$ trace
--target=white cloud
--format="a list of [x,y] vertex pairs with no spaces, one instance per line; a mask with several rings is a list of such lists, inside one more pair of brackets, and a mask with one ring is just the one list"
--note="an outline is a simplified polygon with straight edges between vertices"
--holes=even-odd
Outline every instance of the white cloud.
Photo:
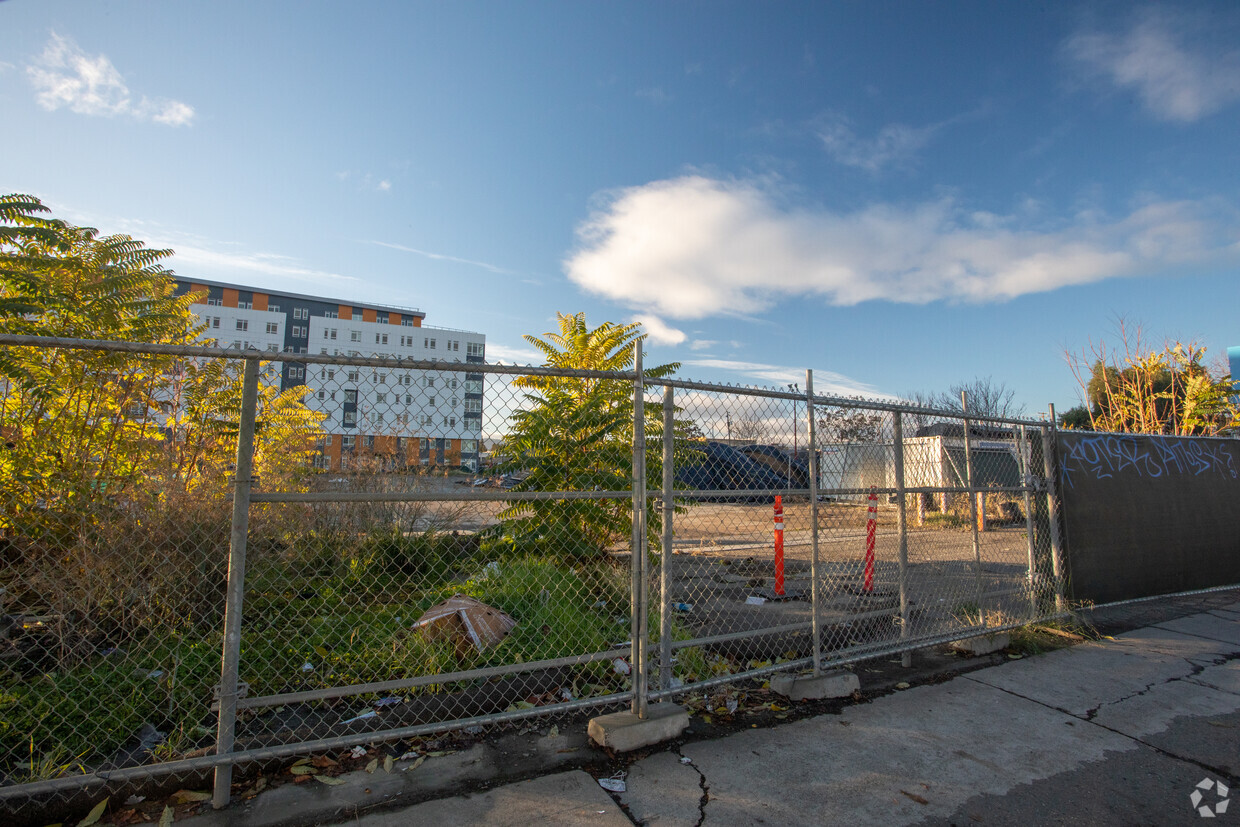
[[380,191],[388,191],[391,189],[391,185],[390,181],[386,180],[381,180],[378,184],[376,188]]
[[78,114],[101,116],[125,115],[141,121],[151,121],[172,126],[189,125],[195,114],[193,107],[181,101],[142,97],[135,102],[122,76],[106,55],[89,56],[72,39],[60,36],[53,32],[43,52],[27,69],[27,74],[36,91],[36,100],[45,110],[52,111],[65,107]]
[[[682,362],[685,367],[697,367],[736,374],[785,391],[787,385],[795,383],[804,389],[806,376],[804,367],[781,366],[749,361],[714,359],[689,359]],[[855,397],[894,399],[892,395],[879,392],[874,387],[833,371],[813,370],[815,394]]]
[[706,340],[692,340],[689,345],[690,350],[695,351],[707,350],[717,345],[719,341],[713,340]]
[[[372,240],[364,242],[370,244],[410,253],[434,260],[447,261],[479,267],[497,274],[510,275],[516,275],[511,271],[485,262],[432,252],[406,246],[399,244]],[[529,283],[538,284],[537,280]]]
[[856,134],[849,120],[839,115],[831,115],[817,130],[817,134],[827,152],[840,164],[863,169],[875,173],[888,166],[906,165],[913,157],[934,135],[943,124],[916,127],[895,123],[884,126],[871,138],[863,138]]
[[1205,204],[1190,202],[1150,203],[1117,220],[1092,215],[1049,228],[1023,216],[972,215],[946,199],[908,206],[880,204],[848,213],[782,207],[770,191],[751,183],[690,176],[624,189],[577,228],[579,245],[563,264],[569,278],[588,291],[664,317],[686,319],[760,312],[791,296],[819,296],[833,305],[847,306],[874,299],[917,304],[941,300],[992,302],[1120,276],[1138,275],[1188,263],[1235,256],[1236,226],[1216,227]]
[[[1151,114],[1164,120],[1192,122],[1211,114],[1240,98],[1240,51],[1212,47],[1205,32],[1191,25],[1187,19],[1173,16],[1165,11],[1152,10],[1140,15],[1127,31],[1122,33],[1078,32],[1065,40],[1064,53],[1088,73],[1106,80],[1121,89],[1135,91]],[[1197,41],[1192,48],[1183,42],[1193,35]]]
[[501,362],[517,365],[541,365],[545,361],[543,353],[528,347],[516,346],[517,347],[507,346],[493,342],[487,342],[486,347],[487,361],[492,363]]
[[683,343],[687,337],[684,332],[669,326],[657,316],[646,314],[633,317],[629,320],[641,324],[647,336],[648,341],[654,344],[674,346]]
[[655,87],[640,89],[634,93],[636,97],[643,98],[657,105],[665,105],[669,103],[673,100],[673,96],[667,92],[661,87]]

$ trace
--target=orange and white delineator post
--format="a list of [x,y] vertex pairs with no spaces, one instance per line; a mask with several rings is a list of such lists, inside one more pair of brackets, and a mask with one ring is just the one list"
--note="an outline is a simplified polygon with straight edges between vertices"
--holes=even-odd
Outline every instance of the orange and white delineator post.
[[776,495],[774,507],[774,564],[775,568],[774,595],[781,596],[785,595],[784,584],[784,545],[782,495]]
[[864,582],[863,591],[870,594],[873,590],[873,584],[875,561],[875,547],[877,512],[877,493],[875,487],[871,487],[868,499],[868,509],[866,535]]

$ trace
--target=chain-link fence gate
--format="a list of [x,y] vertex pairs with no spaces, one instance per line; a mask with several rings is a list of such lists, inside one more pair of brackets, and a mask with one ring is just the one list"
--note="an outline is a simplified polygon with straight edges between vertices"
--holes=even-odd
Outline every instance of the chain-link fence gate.
[[[719,687],[782,672],[825,668],[1022,625],[1062,610],[1063,596],[1048,425],[823,396],[807,382],[779,391],[645,377],[643,370],[607,372],[0,336],[0,345],[24,355],[3,385],[4,492],[0,569],[0,806],[16,814],[50,800],[79,803],[140,783],[199,784],[214,773],[216,805],[228,802],[234,765],[622,704],[643,715],[649,702],[687,695],[706,705]],[[464,472],[480,454],[490,466]]]

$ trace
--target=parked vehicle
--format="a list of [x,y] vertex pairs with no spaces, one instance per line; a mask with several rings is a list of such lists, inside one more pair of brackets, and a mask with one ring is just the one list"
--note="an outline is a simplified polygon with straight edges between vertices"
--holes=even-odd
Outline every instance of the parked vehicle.
[[[676,471],[676,481],[692,490],[744,491],[780,489],[792,486],[788,478],[753,460],[735,448],[719,442],[708,441],[699,449],[703,455],[703,462],[679,467]],[[729,496],[718,499],[733,500],[751,498]]]

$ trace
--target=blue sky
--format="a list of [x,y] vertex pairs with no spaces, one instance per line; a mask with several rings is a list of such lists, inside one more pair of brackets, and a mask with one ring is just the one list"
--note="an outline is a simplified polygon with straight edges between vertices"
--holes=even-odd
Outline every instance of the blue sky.
[[165,3],[8,0],[0,3],[1,190],[34,193],[70,220],[175,248],[178,274],[422,308],[429,324],[483,331],[492,360],[537,361],[520,334],[552,330],[555,312],[585,311],[590,322],[645,320],[652,336],[648,360],[682,362],[685,377],[769,385],[798,381],[813,367],[819,389],[872,396],[935,390],[982,375],[1007,383],[1030,410],[1073,405],[1079,393],[1063,355],[1109,335],[1121,316],[1157,337],[1195,338],[1219,358],[1240,340],[1240,139],[1240,4],[831,3]]

